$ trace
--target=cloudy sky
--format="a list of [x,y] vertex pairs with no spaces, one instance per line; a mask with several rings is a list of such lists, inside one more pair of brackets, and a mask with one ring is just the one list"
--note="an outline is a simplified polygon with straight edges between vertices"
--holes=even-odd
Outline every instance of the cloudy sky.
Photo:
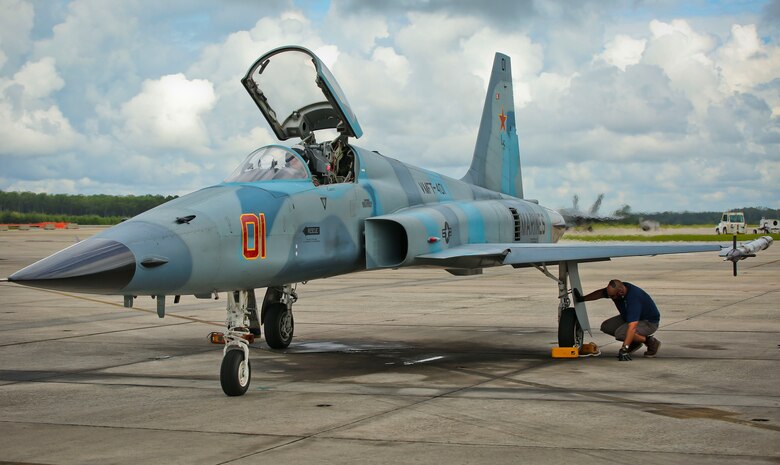
[[531,1],[411,0],[391,2],[350,0],[230,1],[181,0],[108,2],[101,0],[54,1],[0,0],[0,189],[58,193],[181,194],[219,182],[253,149],[276,140],[239,81],[256,57],[279,45],[301,44],[324,58],[346,93],[365,131],[356,144],[459,179],[470,163],[493,54],[498,50],[511,55],[526,196],[552,207],[567,207],[576,193],[585,207],[604,191],[603,213],[629,203],[634,211],[722,210],[734,206],[780,206],[780,1]]

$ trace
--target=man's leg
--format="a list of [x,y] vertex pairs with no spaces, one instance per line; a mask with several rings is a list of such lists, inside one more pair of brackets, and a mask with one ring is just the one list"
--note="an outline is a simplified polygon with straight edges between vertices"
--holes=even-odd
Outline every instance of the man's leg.
[[[619,314],[604,321],[601,326],[601,331],[605,333],[610,335],[615,336],[617,330],[620,326],[625,325],[625,321],[623,319]],[[625,331],[623,334],[625,335]]]
[[[645,341],[645,337],[640,334],[637,330],[633,335],[632,341],[628,349],[628,353],[632,353],[639,349]],[[623,321],[623,324],[616,328],[614,334],[615,338],[620,341],[625,341],[627,333],[628,327],[628,323],[625,323],[621,317],[619,321]]]
[[636,333],[645,336],[645,343],[648,349],[643,356],[648,357],[655,357],[662,343],[652,335],[658,330],[658,325],[647,321],[640,321],[637,326]]

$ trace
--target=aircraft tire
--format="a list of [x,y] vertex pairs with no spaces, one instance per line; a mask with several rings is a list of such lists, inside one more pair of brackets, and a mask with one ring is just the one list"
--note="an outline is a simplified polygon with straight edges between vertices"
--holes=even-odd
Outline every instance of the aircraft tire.
[[561,313],[558,330],[558,339],[559,347],[580,347],[582,346],[584,334],[576,315],[575,309],[570,307],[563,310]]
[[220,380],[223,391],[227,396],[242,396],[247,390],[251,380],[251,368],[249,359],[244,366],[244,350],[232,349],[234,350],[228,350],[223,359],[220,372]]
[[272,303],[266,309],[266,314],[263,323],[265,335],[265,339],[268,346],[274,349],[284,349],[288,347],[292,340],[294,331],[294,321],[292,311],[288,309],[286,305],[282,303]]

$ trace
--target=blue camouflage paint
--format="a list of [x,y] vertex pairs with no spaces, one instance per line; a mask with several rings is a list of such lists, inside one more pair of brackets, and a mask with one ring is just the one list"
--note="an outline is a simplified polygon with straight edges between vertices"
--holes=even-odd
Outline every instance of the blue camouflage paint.
[[399,182],[407,197],[407,201],[410,206],[423,204],[420,188],[414,180],[408,167],[399,161],[388,157],[385,158],[394,171]]
[[481,212],[473,203],[467,202],[461,202],[457,204],[464,212],[467,218],[468,236],[468,242],[473,244],[478,243],[486,243],[485,232],[485,228],[484,219]]
[[[429,238],[430,237],[434,237],[441,238],[441,227],[435,219],[430,217],[429,212],[419,209],[412,208],[405,211],[411,216],[419,221],[424,227]],[[433,252],[441,250],[444,246],[442,245],[443,241],[430,243],[430,251]],[[410,241],[414,239],[416,238],[410,238]]]
[[515,180],[520,174],[519,155],[519,144],[515,127],[515,111],[507,112],[506,133],[502,134],[502,144],[503,148],[502,159],[502,165],[503,167],[501,181],[501,190],[505,193],[517,197],[519,196],[515,185]]

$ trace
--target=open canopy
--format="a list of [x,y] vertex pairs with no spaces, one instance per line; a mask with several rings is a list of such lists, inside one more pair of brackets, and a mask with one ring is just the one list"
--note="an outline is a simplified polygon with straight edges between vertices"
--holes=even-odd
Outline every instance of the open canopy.
[[241,81],[279,139],[284,140],[295,137],[305,138],[313,131],[324,129],[336,129],[348,136],[358,138],[362,135],[362,130],[343,93],[333,76],[321,60],[308,49],[296,46],[286,46],[271,51],[257,59]]

